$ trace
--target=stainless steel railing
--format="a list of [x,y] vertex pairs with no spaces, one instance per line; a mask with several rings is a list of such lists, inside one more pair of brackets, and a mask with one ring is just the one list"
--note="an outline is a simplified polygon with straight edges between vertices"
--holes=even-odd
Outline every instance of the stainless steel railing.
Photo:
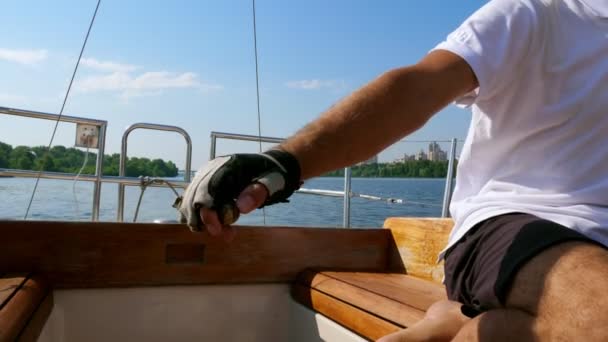
[[346,228],[350,227],[351,210],[350,206],[351,202],[351,167],[346,167],[344,174],[344,182],[343,215],[343,227]]
[[214,159],[216,156],[216,144],[218,138],[231,140],[250,141],[254,142],[275,143],[281,143],[286,139],[281,138],[261,136],[249,135],[229,133],[217,132],[212,131],[210,134],[211,141],[210,148],[210,159]]
[[[103,158],[105,150],[105,142],[107,126],[107,121],[64,115],[60,117],[55,114],[18,109],[4,107],[0,107],[0,114],[4,114],[16,116],[25,117],[64,122],[79,124],[89,124],[99,127],[99,135],[98,139],[99,145],[99,149],[96,161],[95,173],[92,180],[94,184],[93,201],[91,215],[93,221],[99,220],[99,209],[100,205],[103,163]],[[28,177],[24,174],[35,177],[48,178],[48,172],[26,171],[21,177]],[[10,170],[0,170],[0,175],[15,176]],[[69,179],[74,179],[74,175]],[[79,179],[86,178],[81,176]]]
[[[130,126],[124,133],[120,161],[120,176],[103,176],[103,157],[105,153],[105,145],[107,126],[107,121],[64,115],[60,117],[55,114],[3,107],[0,107],[0,114],[4,114],[16,116],[80,124],[87,124],[99,127],[99,134],[98,141],[99,145],[94,175],[79,175],[77,180],[94,182],[94,187],[91,220],[95,221],[99,220],[99,213],[102,183],[113,183],[118,184],[123,196],[119,196],[118,211],[120,211],[120,222],[124,211],[124,186],[141,186],[141,179],[136,177],[125,177],[127,138],[130,132],[138,128],[177,132],[185,138],[187,144],[186,159],[186,173],[183,181],[172,180],[171,184],[175,187],[184,188],[190,183],[192,145],[190,137],[186,131],[178,127],[174,126],[141,123]],[[69,173],[43,171],[17,170],[0,168],[0,176],[9,176],[25,178],[36,178],[62,180],[74,180],[77,174]],[[168,187],[163,184],[151,184],[152,187]]]
[[446,176],[446,183],[444,192],[444,196],[442,208],[442,217],[445,218],[449,217],[449,207],[451,200],[453,187],[454,171],[454,163],[456,154],[457,140],[456,138],[452,138],[448,164],[448,168]]
[[[286,139],[282,138],[250,135],[219,132],[211,132],[210,137],[211,141],[210,146],[210,159],[216,158],[217,139],[224,139],[246,141],[272,143],[281,143]],[[458,140],[454,137],[451,142],[450,152],[448,160],[448,169],[446,177],[446,183],[442,207],[442,217],[449,217],[449,206],[453,189],[454,169],[454,165]],[[352,191],[351,178],[351,167],[346,167],[344,173],[344,197],[343,214],[343,227],[350,227],[351,210],[350,205]],[[317,193],[317,195],[326,195],[322,193]]]
[[[96,222],[99,218],[101,187],[102,183],[114,183],[119,185],[119,192],[117,216],[117,220],[122,221],[124,217],[124,186],[141,186],[141,178],[125,177],[126,165],[127,143],[129,134],[137,128],[177,132],[183,136],[187,143],[186,158],[186,166],[184,181],[171,181],[172,186],[184,188],[189,184],[191,173],[192,144],[190,137],[186,131],[181,128],[174,126],[140,123],[131,126],[123,133],[120,161],[120,172],[118,177],[108,176],[102,176],[104,154],[107,125],[107,121],[64,115],[60,117],[55,114],[3,107],[0,107],[0,113],[9,115],[80,124],[89,124],[99,127],[99,150],[97,155],[95,175],[80,175],[78,180],[93,182],[94,187],[91,219]],[[284,138],[269,137],[218,132],[211,132],[210,159],[216,158],[217,139],[224,139],[271,143],[281,143]],[[34,178],[38,177],[46,179],[73,180],[76,175],[69,173],[4,169],[0,168],[0,176],[10,176],[28,178]],[[448,210],[453,187],[453,177],[457,143],[457,139],[452,139],[447,173],[442,212],[442,217],[449,217]],[[351,167],[346,167],[344,174],[344,196],[343,227],[350,227],[351,212],[350,208],[351,190]],[[166,185],[152,184],[153,187],[166,187]]]
[[[137,123],[128,127],[123,134],[122,139],[119,169],[119,177],[124,177],[126,173],[127,148],[128,138],[131,132],[137,129],[143,129],[163,131],[174,132],[181,134],[184,138],[186,142],[186,160],[184,180],[186,184],[190,182],[191,174],[192,142],[188,133],[182,128],[175,126],[163,125],[147,123]],[[127,184],[119,183],[118,187],[118,196],[117,219],[118,223],[124,221],[124,210],[125,188]]]
[[[141,179],[137,177],[104,176],[100,179],[102,183],[121,184],[128,186],[141,186]],[[38,172],[26,170],[21,170],[0,168],[0,176],[7,176],[25,178],[34,178],[38,177]],[[41,178],[45,179],[64,180],[74,180],[75,174],[71,173],[54,172],[46,171],[42,173]],[[98,178],[94,175],[79,175],[78,181],[96,182]],[[170,180],[171,184],[179,188],[184,188],[190,183],[185,181],[175,180]],[[152,184],[148,187],[167,187],[159,184]]]
[[[282,138],[237,134],[221,132],[211,132],[210,137],[211,141],[210,146],[210,159],[216,158],[217,138],[225,139],[245,141],[273,143],[280,143],[285,140]],[[442,217],[449,217],[449,207],[453,186],[454,166],[457,144],[457,139],[455,138],[451,140],[451,145],[448,166],[448,171],[446,177],[446,184],[442,208]],[[350,207],[352,188],[351,181],[351,167],[346,167],[344,173],[344,190],[343,221],[343,227],[350,227],[351,208]]]

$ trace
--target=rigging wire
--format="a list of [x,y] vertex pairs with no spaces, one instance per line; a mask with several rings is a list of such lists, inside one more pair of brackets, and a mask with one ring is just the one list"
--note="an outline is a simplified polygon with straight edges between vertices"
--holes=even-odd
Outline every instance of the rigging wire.
[[40,167],[32,193],[24,216],[24,220],[26,220],[29,214],[33,200],[35,196],[40,179],[44,169],[44,162],[45,158],[49,155],[51,147],[55,137],[56,132],[68,99],[77,71],[91,31],[97,14],[100,6],[101,0],[98,0],[85,37],[69,83],[66,93],[64,97],[62,105],[59,113],[49,142],[48,147],[43,158],[43,162]]
[[[255,66],[256,86],[257,113],[258,128],[259,146],[259,152],[262,153],[261,124],[260,96],[259,85],[259,67],[258,60],[257,37],[256,14],[256,9],[255,0],[252,0],[253,27],[254,49]],[[265,208],[262,208],[263,214],[263,224],[266,225],[266,215]]]
[[78,179],[82,173],[87,164],[89,155],[89,147],[87,143],[84,161],[80,169],[77,174],[74,178],[72,186],[72,190],[75,208],[75,217],[78,218],[79,211],[78,200],[76,192],[76,186]]
[[[378,196],[352,192],[349,193],[349,197],[354,198],[360,198],[366,200],[381,201],[385,202],[389,204],[403,204],[407,205],[412,204],[421,206],[426,207],[441,207],[443,205],[429,202],[413,201],[408,199],[400,198],[382,197]],[[323,189],[317,189],[301,188],[296,192],[299,193],[309,195],[317,195],[333,197],[344,197],[345,194],[344,191],[327,190]]]
[[140,194],[136,206],[134,214],[133,221],[131,222],[137,222],[139,212],[144,194],[144,193],[149,186],[156,184],[160,185],[165,184],[172,190],[176,197],[176,199],[173,206],[175,207],[179,204],[181,200],[181,196],[175,188],[176,186],[170,182],[161,178],[155,178],[140,176]]

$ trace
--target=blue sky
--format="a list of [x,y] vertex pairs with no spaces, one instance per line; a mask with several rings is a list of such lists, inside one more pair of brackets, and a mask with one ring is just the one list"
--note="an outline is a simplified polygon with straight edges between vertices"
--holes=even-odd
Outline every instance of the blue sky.
[[[226,1],[131,1],[103,0],[64,114],[105,120],[109,122],[106,152],[118,152],[123,129],[134,122],[147,122],[180,126],[191,134],[194,147],[193,166],[198,168],[209,156],[209,132],[217,131],[257,135],[257,123],[251,1],[232,0]],[[486,1],[418,1],[279,1],[257,0],[257,16],[262,135],[286,137],[314,118],[338,100],[387,69],[415,63]],[[23,0],[0,3],[0,106],[58,113],[96,0]],[[182,168],[185,154],[184,140],[173,134],[135,131],[129,144],[129,154],[174,160]],[[37,120],[22,120],[0,114],[0,140],[15,145],[47,145],[50,138],[53,123]],[[465,137],[470,117],[469,111],[450,106],[438,114],[423,129],[407,138],[411,140],[442,140]],[[398,143],[381,154],[380,161],[392,160],[403,153],[411,153],[427,144]],[[257,150],[257,144],[219,141],[217,153]],[[72,146],[74,141],[74,124],[61,124],[55,144]]]

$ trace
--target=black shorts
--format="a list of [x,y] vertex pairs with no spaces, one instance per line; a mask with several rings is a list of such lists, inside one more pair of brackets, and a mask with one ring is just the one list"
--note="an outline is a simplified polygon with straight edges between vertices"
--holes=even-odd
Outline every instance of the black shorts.
[[526,262],[544,250],[559,243],[569,241],[587,241],[594,244],[598,243],[573,230],[550,221],[544,220],[532,215],[519,213],[513,213],[493,217],[478,224],[469,231],[453,246],[445,253],[445,282],[449,299],[463,303],[462,312],[469,317],[473,317],[484,311],[503,307],[512,282],[518,270]]

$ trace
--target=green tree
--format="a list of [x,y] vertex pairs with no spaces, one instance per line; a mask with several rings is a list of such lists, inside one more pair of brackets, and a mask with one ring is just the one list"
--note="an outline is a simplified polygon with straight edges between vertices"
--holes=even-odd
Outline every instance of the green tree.
[[33,154],[30,148],[25,146],[16,146],[11,152],[9,159],[9,168],[16,169],[28,170],[32,170],[33,164],[35,158],[35,154]]
[[166,177],[169,173],[168,167],[167,166],[163,160],[159,159],[155,159],[150,162],[150,169],[152,173],[158,175],[162,177]]
[[52,157],[48,154],[44,154],[44,155],[39,157],[34,160],[34,162],[33,169],[39,171],[39,170],[46,171],[57,171],[56,167],[55,169],[55,164]]
[[[97,154],[92,152],[85,152],[76,148],[67,148],[63,146],[53,146],[50,150],[46,147],[42,146],[31,147],[23,146],[18,146],[14,148],[7,144],[0,142],[0,168],[10,168],[26,170],[35,170],[54,171],[72,173],[78,172],[82,168],[86,157],[87,162],[81,174],[94,174],[96,165]],[[160,159],[155,159],[151,161],[147,158],[140,158],[134,157],[127,160],[126,170],[128,176],[132,176],[175,177],[179,171],[177,167],[171,160],[166,162]],[[117,176],[119,172],[119,160],[120,158],[118,154],[104,155],[103,166],[103,174],[108,175]]]
[[4,143],[0,142],[0,168],[9,168],[9,161],[12,150],[12,146]]

